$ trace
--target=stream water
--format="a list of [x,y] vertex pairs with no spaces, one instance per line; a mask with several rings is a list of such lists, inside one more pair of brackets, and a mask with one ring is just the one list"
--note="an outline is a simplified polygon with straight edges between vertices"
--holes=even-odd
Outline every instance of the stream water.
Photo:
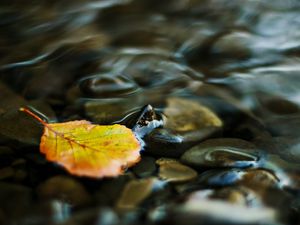
[[[0,224],[24,225],[51,224],[73,225],[82,224],[163,224],[300,224],[300,2],[296,0],[235,0],[170,0],[166,1],[148,0],[83,0],[43,1],[39,0],[11,1],[2,0],[0,6]],[[45,160],[38,150],[42,127],[18,111],[19,107],[30,106],[50,122],[86,119],[98,124],[120,123],[136,130],[135,123],[145,105],[149,108],[158,128],[142,131],[145,144],[141,162],[129,169],[121,176],[114,178],[95,179],[72,176],[60,167]]]

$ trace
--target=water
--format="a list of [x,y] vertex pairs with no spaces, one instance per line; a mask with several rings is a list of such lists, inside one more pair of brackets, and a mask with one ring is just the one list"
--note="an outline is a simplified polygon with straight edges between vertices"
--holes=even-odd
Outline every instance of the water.
[[[144,0],[114,0],[92,1],[83,0],[43,1],[2,1],[0,11],[0,87],[3,94],[0,106],[0,116],[25,104],[35,107],[38,102],[44,104],[43,109],[37,107],[39,111],[53,121],[64,121],[82,118],[90,120],[95,123],[108,124],[130,121],[143,106],[150,104],[164,121],[163,127],[155,130],[145,137],[145,153],[156,158],[162,156],[179,158],[185,151],[207,139],[218,138],[242,138],[240,146],[231,146],[237,154],[243,154],[243,140],[253,144],[260,155],[259,164],[254,163],[259,175],[261,168],[276,177],[278,184],[272,197],[291,195],[294,200],[287,201],[293,212],[299,212],[300,169],[300,65],[300,2],[296,0],[255,1],[205,0],[201,1],[191,0],[150,1]],[[1,146],[8,146],[19,154],[23,146],[11,147],[10,143],[16,140],[22,143],[22,136],[3,132],[6,139],[1,138]],[[197,182],[183,190],[202,188],[210,181]],[[221,161],[228,157],[235,168],[235,157],[226,149],[229,156],[220,155]],[[219,181],[227,177],[209,173],[209,179]],[[217,149],[231,148],[225,140],[218,143]],[[256,191],[257,195],[264,199],[267,194],[262,194],[265,186]],[[292,219],[284,214],[283,223],[291,223]],[[256,174],[248,168],[240,174]],[[255,176],[242,175],[255,183]],[[26,180],[22,184],[33,186],[34,182]],[[219,164],[212,160],[211,164],[219,169]],[[223,122],[213,123],[215,117]],[[29,137],[26,144],[35,142]],[[232,185],[250,185],[246,182]],[[222,180],[222,184],[233,183]],[[280,207],[273,208],[280,211]]]

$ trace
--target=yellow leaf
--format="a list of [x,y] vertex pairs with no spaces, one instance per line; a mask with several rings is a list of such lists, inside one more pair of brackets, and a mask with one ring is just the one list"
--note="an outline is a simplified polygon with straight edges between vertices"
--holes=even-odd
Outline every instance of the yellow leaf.
[[111,125],[105,126],[92,124],[88,121],[84,120],[61,123],[47,123],[39,118],[39,117],[29,110],[25,108],[21,108],[20,110],[28,113],[44,125],[44,132],[41,138],[40,151],[45,154],[47,159],[50,161],[56,162],[64,167],[72,174],[81,176],[96,177],[109,177],[116,176],[122,173],[123,169],[132,165],[139,161],[141,145],[133,132],[129,129],[122,125]]

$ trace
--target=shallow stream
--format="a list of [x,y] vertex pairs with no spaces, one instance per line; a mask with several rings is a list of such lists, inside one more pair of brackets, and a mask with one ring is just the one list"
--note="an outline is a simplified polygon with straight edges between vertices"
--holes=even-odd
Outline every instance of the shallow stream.
[[[78,0],[49,1],[41,0],[12,1],[1,0],[0,8],[0,224],[25,225],[51,224],[55,225],[176,224],[300,224],[300,1],[294,0],[200,0],[101,0],[96,1]],[[145,133],[141,161],[119,177],[99,179],[72,176],[61,167],[47,161],[38,150],[43,127],[17,109],[28,105],[50,122],[60,122],[85,119],[97,124],[109,124],[120,123],[132,128],[145,105],[151,105],[156,120],[162,125]]]

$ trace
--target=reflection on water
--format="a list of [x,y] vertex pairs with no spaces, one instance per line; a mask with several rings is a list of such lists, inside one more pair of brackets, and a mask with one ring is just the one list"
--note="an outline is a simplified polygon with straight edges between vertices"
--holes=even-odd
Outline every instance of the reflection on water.
[[[276,0],[272,1],[186,0],[155,1],[141,0],[117,0],[89,1],[85,0],[43,1],[5,1],[0,2],[0,70],[2,101],[13,92],[22,104],[40,101],[53,109],[60,120],[87,118],[94,122],[106,124],[129,118],[132,112],[148,104],[160,109],[166,126],[155,130],[146,137],[146,154],[179,158],[186,151],[206,139],[223,138],[206,147],[193,147],[198,151],[182,162],[209,171],[201,175],[194,184],[187,187],[176,186],[178,192],[187,193],[196,188],[211,189],[217,181],[223,186],[245,186],[244,191],[232,189],[224,194],[241,198],[238,202],[247,202],[245,193],[254,191],[262,205],[273,208],[270,198],[293,205],[291,210],[299,213],[300,162],[300,2],[296,0]],[[239,161],[261,161],[258,165],[248,162],[246,170],[222,168],[227,167],[235,168]],[[213,203],[210,207],[224,208],[225,213],[231,206]],[[290,212],[282,211],[282,221],[290,221]],[[277,220],[277,216],[268,214],[265,221],[272,223]],[[216,115],[223,121],[216,126],[211,121]],[[196,213],[213,216],[212,212],[197,210],[193,208]],[[248,145],[254,146],[254,153],[244,152]],[[281,185],[273,185],[266,183],[257,188],[266,179]],[[7,107],[0,104],[0,114],[6,113]],[[237,138],[233,146],[225,138]],[[212,152],[206,162],[205,151]],[[259,159],[252,155],[257,151],[261,154]],[[249,169],[254,165],[263,169]],[[292,195],[293,200],[281,196]],[[233,222],[249,220],[238,218]],[[277,204],[274,209],[280,211]],[[258,221],[252,215],[254,223]],[[274,191],[268,192],[268,187]]]

